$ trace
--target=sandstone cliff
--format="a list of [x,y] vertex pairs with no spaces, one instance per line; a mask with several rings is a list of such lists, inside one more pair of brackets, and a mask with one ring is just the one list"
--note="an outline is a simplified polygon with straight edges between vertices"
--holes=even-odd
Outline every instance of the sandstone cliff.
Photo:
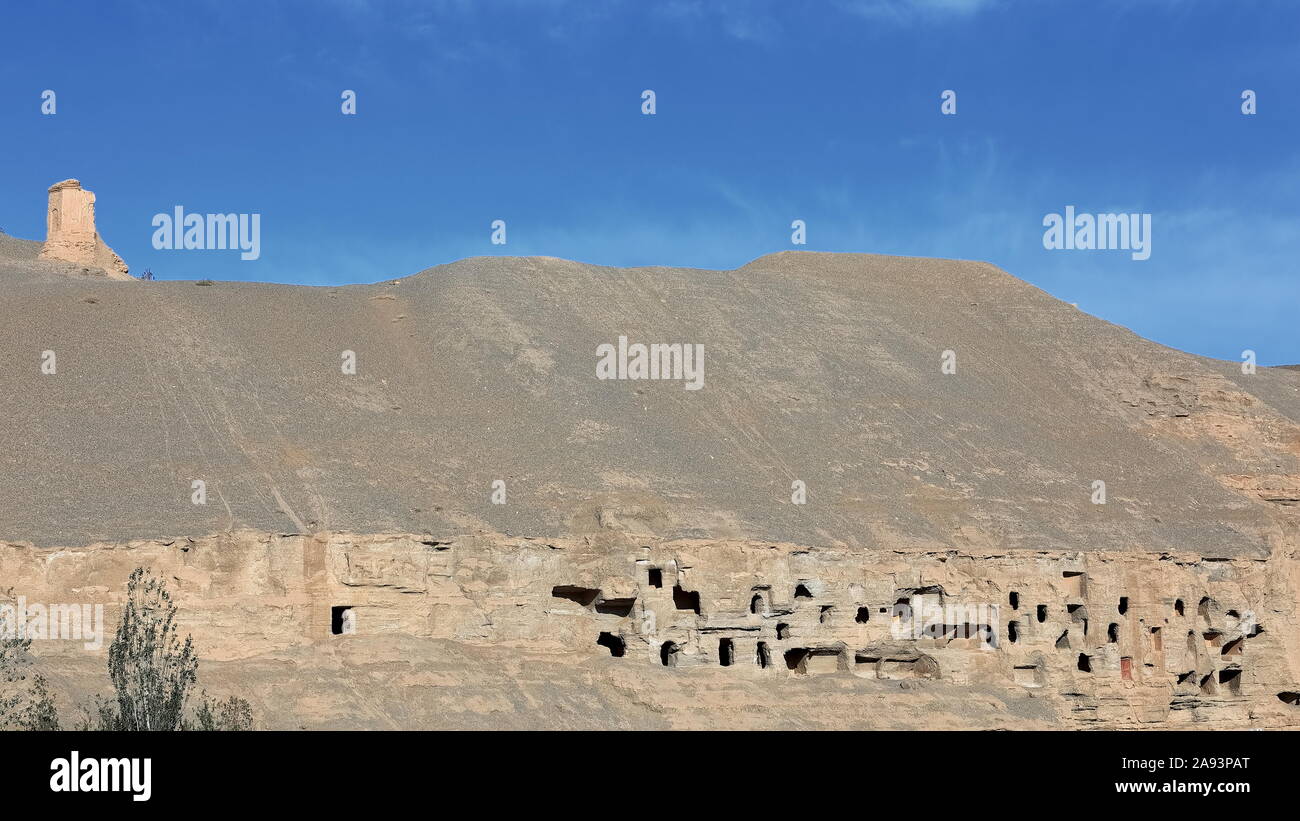
[[68,179],[53,185],[49,190],[49,201],[47,213],[47,239],[40,253],[40,260],[58,261],[101,271],[110,279],[131,280],[126,264],[100,237],[95,225],[95,195],[90,191],[83,189],[78,180]]
[[[603,268],[551,259],[477,258],[374,285],[333,288],[160,282],[142,290],[111,282],[32,279],[0,294],[0,343],[32,363],[0,372],[5,467],[0,504],[2,586],[35,599],[116,601],[132,567],[151,564],[174,581],[186,620],[209,664],[204,681],[237,683],[274,726],[984,727],[1295,726],[1300,715],[1296,551],[1300,519],[1300,372],[1262,367],[1258,373],[1166,349],[1078,311],[985,263],[784,252],[733,271]],[[703,344],[705,387],[693,392],[672,381],[598,381],[595,350],[618,339]],[[51,643],[42,658],[73,693],[103,664],[89,652]],[[909,634],[906,613],[943,613],[931,630]],[[57,375],[35,366],[44,350],[58,353]],[[807,504],[791,503],[792,482],[806,484]],[[956,355],[956,374],[940,370],[946,350]],[[1105,481],[1106,504],[1094,504],[1094,481]],[[356,632],[334,634],[346,612]]]

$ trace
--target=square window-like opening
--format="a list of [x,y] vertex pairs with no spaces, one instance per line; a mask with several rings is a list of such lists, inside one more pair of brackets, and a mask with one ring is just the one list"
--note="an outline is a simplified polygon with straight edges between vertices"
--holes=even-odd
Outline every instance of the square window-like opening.
[[662,569],[653,567],[648,569],[648,583],[651,587],[658,588],[662,588],[663,584],[663,578]]
[[1240,694],[1240,689],[1241,669],[1224,669],[1219,672],[1219,684],[1227,686],[1230,693],[1235,694]]
[[332,606],[331,611],[331,633],[335,635],[350,634],[355,633],[356,625],[355,613],[352,606]]
[[719,662],[720,666],[730,666],[733,662],[734,644],[732,639],[722,638],[719,643]]

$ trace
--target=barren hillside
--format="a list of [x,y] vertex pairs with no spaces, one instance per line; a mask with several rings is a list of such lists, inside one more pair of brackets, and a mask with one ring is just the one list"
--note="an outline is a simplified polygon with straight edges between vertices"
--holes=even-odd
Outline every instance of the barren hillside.
[[[0,237],[0,348],[8,353],[0,377],[0,538],[7,542],[0,570],[49,596],[94,589],[111,598],[140,556],[169,570],[213,659],[282,726],[347,726],[346,693],[360,681],[384,681],[357,726],[438,726],[448,711],[402,706],[402,688],[442,681],[462,704],[472,685],[437,667],[448,651],[504,688],[517,674],[557,682],[545,697],[512,683],[509,698],[457,726],[562,725],[550,697],[603,726],[728,726],[720,706],[743,691],[757,705],[744,726],[835,726],[838,698],[913,699],[889,720],[907,726],[917,703],[953,703],[948,687],[982,695],[969,726],[1053,726],[1077,717],[1127,725],[1170,721],[1178,709],[1233,726],[1293,723],[1295,596],[1296,505],[1300,502],[1300,371],[1260,368],[1258,373],[1164,348],[1067,305],[987,263],[849,254],[776,253],[732,271],[602,267],[548,258],[474,258],[373,285],[327,288],[224,282],[114,282],[34,259],[39,245]],[[1002,605],[999,631],[1021,619],[996,661],[969,661],[972,650],[882,640],[862,615],[932,591]],[[596,379],[597,348],[622,336],[630,342],[703,345],[703,383]],[[873,669],[885,683],[895,661],[935,690],[925,697],[855,675],[791,695],[789,680],[723,680],[736,649],[751,667],[808,673]],[[662,718],[661,711],[687,707],[676,652],[701,666],[699,682],[718,682],[716,721]],[[1094,655],[1115,691],[1080,690],[1082,654]],[[330,607],[357,607],[358,636],[330,636]],[[1009,608],[1010,591],[1051,611],[1034,619]],[[1248,610],[1273,620],[1262,637],[1241,615]],[[1252,651],[1263,660],[1244,667],[1222,648]],[[286,698],[281,674],[314,692]],[[82,659],[54,657],[74,683]],[[206,482],[207,504],[192,503],[192,481]],[[1041,686],[1055,701],[1028,702],[1025,689]],[[806,483],[807,504],[792,504],[792,482]],[[492,503],[495,480],[505,482],[506,504]],[[1105,482],[1106,504],[1094,504],[1095,481]],[[56,374],[41,370],[48,350],[57,358]],[[354,351],[355,375],[340,365]]]

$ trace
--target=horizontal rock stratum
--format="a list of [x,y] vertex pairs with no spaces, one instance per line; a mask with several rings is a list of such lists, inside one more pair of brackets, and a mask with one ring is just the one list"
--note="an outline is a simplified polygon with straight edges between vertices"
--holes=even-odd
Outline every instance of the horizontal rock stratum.
[[[986,263],[847,254],[779,253],[732,271],[601,267],[547,258],[474,258],[373,285],[321,288],[243,283],[124,283],[53,276],[26,261],[21,244],[8,243],[0,301],[0,345],[13,353],[0,378],[5,469],[0,475],[0,572],[16,592],[117,602],[131,568],[150,564],[171,579],[213,684],[234,681],[272,726],[480,727],[1291,726],[1300,723],[1296,548],[1300,531],[1300,372],[1219,362],[1170,350],[1082,312]],[[597,379],[598,350],[626,341],[702,346],[702,387],[684,391],[682,381]],[[984,606],[971,638],[947,623],[930,635],[898,637],[899,603],[915,608]],[[45,659],[73,691],[103,660],[56,648]],[[42,373],[43,352],[57,353],[57,373]],[[356,632],[333,635],[345,609]],[[794,482],[806,486],[806,504],[792,504]],[[192,504],[196,479],[206,487],[206,504]]]

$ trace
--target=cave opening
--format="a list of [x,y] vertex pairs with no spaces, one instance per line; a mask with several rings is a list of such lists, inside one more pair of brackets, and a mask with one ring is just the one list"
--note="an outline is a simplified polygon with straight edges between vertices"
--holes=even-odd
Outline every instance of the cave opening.
[[559,585],[552,588],[552,596],[572,601],[583,607],[588,607],[595,601],[600,594],[600,590],[571,585]]
[[1219,671],[1218,684],[1227,686],[1229,693],[1234,694],[1240,694],[1240,687],[1241,669],[1230,668]]
[[631,614],[635,602],[635,598],[621,598],[617,599],[604,599],[597,602],[595,606],[596,612],[603,614],[609,614],[621,617],[626,617]]
[[336,635],[351,634],[355,633],[356,625],[355,613],[352,606],[332,606],[331,611],[331,634]]
[[806,661],[809,651],[807,648],[793,648],[784,653],[785,662],[789,670],[804,673],[806,672]]
[[700,592],[683,590],[680,585],[675,585],[673,589],[673,598],[675,608],[679,610],[688,610],[700,615]]
[[719,642],[719,662],[720,666],[731,666],[733,662],[734,646],[733,640],[728,638],[722,638]]
[[620,637],[616,636],[609,632],[600,632],[597,640],[597,644],[608,649],[612,657],[620,658],[624,656],[626,648],[625,641]]

